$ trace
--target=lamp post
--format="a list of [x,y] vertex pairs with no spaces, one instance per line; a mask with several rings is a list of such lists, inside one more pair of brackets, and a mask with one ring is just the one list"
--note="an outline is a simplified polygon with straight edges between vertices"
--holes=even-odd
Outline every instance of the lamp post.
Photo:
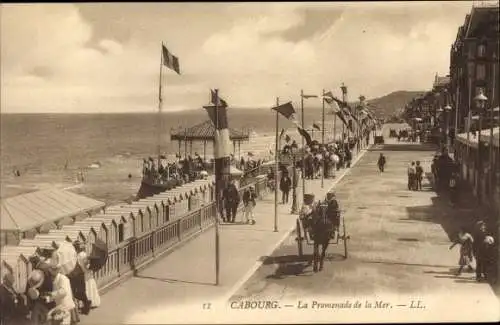
[[446,137],[445,142],[446,147],[449,151],[450,144],[449,139],[450,134],[449,121],[450,113],[452,109],[452,107],[448,104],[444,107],[445,117],[445,124],[446,122],[445,133]]
[[298,212],[297,203],[297,194],[296,189],[298,184],[296,165],[296,156],[297,151],[296,147],[292,146],[290,150],[292,157],[293,170],[292,185],[292,201],[291,214],[295,214]]
[[478,137],[477,160],[477,191],[478,203],[481,203],[482,199],[482,186],[481,182],[482,178],[482,171],[483,167],[481,153],[481,144],[482,122],[482,113],[483,113],[486,101],[489,99],[484,95],[482,90],[480,90],[479,94],[473,99],[476,104],[478,115]]
[[440,131],[438,137],[440,137],[440,138],[437,144],[439,145],[441,152],[443,149],[443,141],[444,127],[443,114],[444,110],[439,106],[436,110],[436,119],[438,119],[439,120],[437,124],[437,125],[439,128],[438,132],[439,131]]
[[440,96],[439,92],[436,92],[434,95],[434,121],[433,126],[435,127],[437,123],[436,122],[437,118],[437,114],[440,109],[439,100],[439,96]]

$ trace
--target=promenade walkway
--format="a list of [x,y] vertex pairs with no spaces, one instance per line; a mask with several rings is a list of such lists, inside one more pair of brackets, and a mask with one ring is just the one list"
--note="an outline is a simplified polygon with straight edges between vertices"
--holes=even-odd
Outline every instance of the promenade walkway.
[[[263,263],[261,257],[270,255],[288,236],[295,227],[297,215],[290,214],[291,202],[286,205],[279,205],[278,214],[278,232],[274,232],[274,193],[268,193],[263,200],[258,201],[254,211],[256,224],[248,225],[241,223],[222,225],[220,229],[220,249],[221,255],[220,284],[215,287],[215,232],[213,228],[206,231],[180,248],[154,262],[138,272],[136,276],[131,278],[104,294],[99,308],[92,311],[89,316],[81,316],[81,324],[172,323],[193,322],[197,318],[201,322],[210,322],[221,321],[220,314],[214,311],[218,308],[224,308],[225,303],[234,293]],[[320,180],[306,180],[306,192],[313,192],[318,198],[325,196],[327,191],[340,181],[345,174],[350,172],[353,168],[337,171],[335,179],[325,179],[323,189]],[[302,194],[299,181],[298,204],[300,208]],[[354,161],[353,166],[365,152],[361,151]],[[242,220],[242,213],[237,216],[237,221]],[[167,314],[169,319],[164,319]]]
[[[465,272],[457,277],[459,247],[449,250],[450,245],[461,225],[470,223],[473,212],[468,207],[452,208],[446,199],[437,196],[430,186],[429,180],[425,178],[423,191],[408,191],[406,174],[408,162],[418,160],[424,163],[424,170],[429,171],[434,148],[418,144],[396,143],[386,138],[386,145],[373,147],[360,161],[348,176],[335,187],[342,209],[346,209],[345,218],[349,236],[349,259],[342,259],[343,247],[330,246],[324,271],[315,274],[305,261],[298,258],[294,235],[288,237],[278,249],[266,259],[262,266],[230,300],[243,301],[258,299],[279,300],[282,305],[289,303],[293,306],[279,313],[254,311],[251,317],[259,317],[259,322],[300,322],[313,320],[317,323],[332,322],[332,309],[314,310],[314,316],[295,307],[298,301],[310,304],[314,300],[324,303],[342,303],[359,301],[364,305],[359,309],[346,308],[334,310],[334,322],[379,322],[438,321],[449,322],[499,321],[500,305],[491,287],[486,283],[477,283],[473,272]],[[385,173],[379,173],[376,164],[380,152],[388,158]],[[383,301],[387,303],[386,307],[375,308],[375,301]],[[312,254],[312,247],[307,247],[304,254]],[[366,308],[365,302],[371,303],[373,308]],[[418,305],[419,300],[422,308],[411,308]]]

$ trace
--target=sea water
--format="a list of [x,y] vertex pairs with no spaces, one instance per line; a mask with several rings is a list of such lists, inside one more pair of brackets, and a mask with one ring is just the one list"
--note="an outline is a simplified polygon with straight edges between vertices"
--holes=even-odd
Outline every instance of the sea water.
[[[53,187],[70,188],[74,191],[110,203],[121,201],[134,196],[139,187],[142,176],[142,159],[156,156],[158,151],[158,115],[151,113],[135,114],[1,114],[1,147],[1,197],[4,198],[31,191]],[[275,113],[269,109],[229,109],[229,127],[251,133],[250,140],[234,147],[235,158],[248,158],[249,151],[256,159],[262,158],[272,159],[274,154],[275,124]],[[178,141],[170,141],[170,133],[191,127],[208,119],[206,112],[201,109],[182,112],[171,112],[162,115],[161,142],[161,151],[172,160],[179,151]],[[204,155],[204,144],[194,142],[192,148],[181,143],[180,152],[183,157],[186,149],[188,155]],[[292,123],[280,117],[280,128],[288,129],[286,133],[300,144],[300,139]],[[321,120],[321,110],[311,108],[306,115],[306,126]],[[327,116],[326,130],[327,138],[331,136],[332,116]],[[212,157],[213,147],[212,143],[207,143],[205,153],[207,159]],[[83,173],[84,183],[80,183],[76,174]],[[315,130],[313,137],[319,140],[321,132]],[[15,176],[16,169],[20,172],[20,176]]]

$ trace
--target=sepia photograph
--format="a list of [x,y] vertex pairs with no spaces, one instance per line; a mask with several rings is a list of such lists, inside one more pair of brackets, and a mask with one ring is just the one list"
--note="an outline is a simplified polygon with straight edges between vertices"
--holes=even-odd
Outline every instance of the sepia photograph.
[[264,324],[482,322],[500,322],[499,243],[500,217],[500,1],[336,1],[328,2],[168,2],[0,3],[0,325],[241,324]]

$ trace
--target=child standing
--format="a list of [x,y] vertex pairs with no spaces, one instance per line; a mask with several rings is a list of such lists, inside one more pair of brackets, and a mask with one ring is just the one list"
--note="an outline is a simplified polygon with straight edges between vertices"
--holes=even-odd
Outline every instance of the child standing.
[[245,191],[243,195],[244,213],[245,222],[251,224],[255,224],[254,213],[253,215],[253,210],[256,204],[256,195],[255,191],[253,187],[251,187]]
[[419,162],[421,161],[416,161],[416,168],[415,166],[416,174],[416,189],[418,190],[422,190],[423,169]]
[[464,267],[468,266],[469,270],[473,271],[473,267],[471,266],[473,255],[473,239],[472,235],[467,232],[464,227],[461,227],[458,237],[453,244],[449,247],[450,251],[455,245],[460,244],[460,252],[459,265],[459,269],[457,273],[457,276],[461,274]]

